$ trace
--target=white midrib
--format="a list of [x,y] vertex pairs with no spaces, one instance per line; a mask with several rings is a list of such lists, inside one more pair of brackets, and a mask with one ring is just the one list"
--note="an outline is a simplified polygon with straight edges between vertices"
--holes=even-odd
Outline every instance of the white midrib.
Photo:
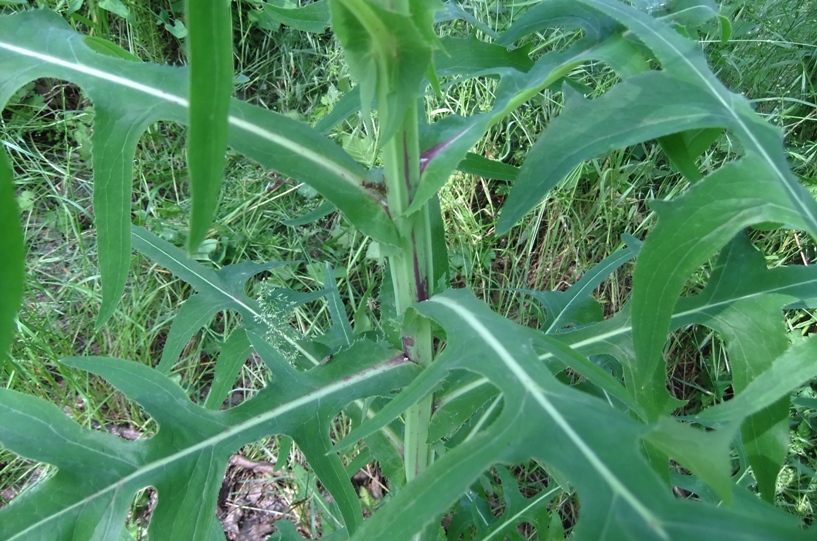
[[556,424],[605,481],[614,493],[628,503],[640,517],[663,538],[670,540],[659,519],[626,487],[618,477],[599,457],[573,428],[561,413],[547,397],[545,392],[531,377],[497,338],[467,309],[451,299],[437,296],[428,301],[442,305],[452,311],[463,321],[474,330],[479,337],[492,349],[497,356],[516,378],[522,386]]
[[[817,285],[817,279],[813,279],[763,291],[729,299],[673,314],[670,321],[675,320],[710,310],[728,306],[741,301],[748,300],[765,295],[771,295],[792,287],[813,284]],[[632,332],[633,328],[630,324],[607,332],[598,334],[574,343],[567,344],[570,348],[579,351],[586,347],[594,345]],[[480,378],[444,396],[444,401],[449,402],[481,386],[489,383],[488,378]],[[555,358],[555,354],[547,352],[538,356],[539,361],[545,361]]]
[[[803,215],[808,216],[813,226],[817,227],[817,219],[801,199],[794,191],[785,174],[778,166],[740,116],[729,103],[726,98],[698,68],[689,57],[676,48],[674,44],[667,40],[661,32],[637,19],[629,19],[634,23],[639,25],[644,32],[650,33],[675,53],[676,59],[685,64],[699,79],[729,114],[744,136],[748,138],[754,148],[768,165],[790,196],[794,204],[798,206]],[[585,4],[604,3],[610,10],[618,12],[623,18],[628,18],[623,6],[618,6],[603,0],[582,0]]]
[[[220,293],[233,301],[248,312],[257,320],[260,316],[258,312],[228,291],[199,273],[193,268],[186,265],[172,254],[164,250],[152,242],[151,239],[145,237],[137,230],[136,235],[144,242],[148,244],[154,249],[160,252],[167,258],[174,261],[179,265],[184,267],[191,273]],[[305,358],[311,362],[313,366],[317,366],[322,362],[316,358],[299,343],[284,333],[282,336],[288,343],[299,351]],[[398,450],[400,445],[399,439],[390,428],[385,427],[381,430]],[[359,407],[361,411],[366,411],[369,418],[374,417],[374,412],[369,408],[365,408],[362,400],[355,400],[354,403]]]
[[[248,305],[218,284],[210,280],[195,270],[194,268],[187,265],[173,255],[151,241],[151,239],[145,237],[137,230],[136,235],[144,242],[163,254],[167,258],[174,261],[209,286],[234,302],[243,309],[247,311],[256,320],[260,318],[261,314]],[[320,364],[320,361],[303,348],[299,343],[283,333],[282,336],[291,346],[295,348],[314,365]]]
[[78,508],[80,508],[109,493],[118,491],[125,485],[160,469],[165,468],[186,457],[210,448],[243,432],[265,423],[311,403],[319,403],[324,398],[344,389],[373,378],[377,378],[402,365],[398,363],[385,362],[380,365],[357,374],[347,379],[336,382],[238,424],[231,426],[218,434],[171,455],[143,466],[131,474],[95,493],[57,512],[19,532],[7,541],[26,541],[28,535]]
[[561,487],[557,486],[557,487],[544,491],[529,499],[526,505],[513,515],[502,521],[503,526],[495,529],[492,533],[481,539],[481,541],[489,541],[493,539],[498,535],[503,532],[506,526],[516,524],[518,521],[523,519],[526,513],[536,507],[539,503],[561,491]]
[[[113,74],[76,62],[70,62],[60,58],[23,48],[10,43],[0,41],[0,49],[4,49],[20,55],[35,59],[96,78],[149,95],[184,108],[189,108],[189,101],[182,97],[143,84],[128,78]],[[284,148],[317,165],[336,176],[357,187],[361,186],[362,180],[358,175],[323,155],[296,143],[284,137],[243,119],[230,115],[227,121],[233,126]]]

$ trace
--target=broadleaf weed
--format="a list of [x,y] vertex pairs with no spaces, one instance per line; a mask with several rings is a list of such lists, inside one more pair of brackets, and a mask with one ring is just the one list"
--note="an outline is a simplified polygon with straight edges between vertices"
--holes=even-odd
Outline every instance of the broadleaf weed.
[[[22,11],[0,16],[0,103],[21,196],[13,198],[10,174],[0,176],[0,213],[14,217],[21,202],[45,279],[28,283],[39,303],[23,309],[12,357],[5,361],[0,396],[0,444],[10,453],[50,466],[53,473],[0,509],[2,539],[121,539],[134,506],[129,533],[154,539],[216,539],[245,535],[217,521],[223,475],[236,452],[273,436],[276,468],[288,467],[289,511],[309,537],[410,540],[528,538],[701,540],[716,530],[733,539],[812,539],[814,532],[790,514],[810,518],[814,396],[804,384],[817,375],[811,316],[791,312],[815,306],[817,275],[808,260],[817,230],[810,106],[814,62],[800,23],[806,3],[755,2],[756,12],[729,5],[736,42],[751,47],[769,39],[760,15],[779,7],[790,25],[786,46],[799,46],[794,80],[786,69],[751,70],[730,47],[703,37],[714,72],[693,36],[718,36],[726,27],[711,1],[546,0],[504,7],[479,1],[468,7],[428,0],[322,0],[301,6],[231,3],[239,75],[227,70],[225,6],[187,0],[190,68],[133,62],[88,46],[83,30],[139,51],[115,30],[127,22],[151,41],[159,31],[182,35],[174,12],[153,13],[136,3],[111,12],[94,3],[72,16],[73,28],[51,11]],[[38,83],[56,77],[79,86],[95,115],[56,112],[57,121],[35,115]],[[0,337],[12,332],[23,255],[11,253],[4,265]],[[105,410],[127,412],[121,422],[139,426],[135,442],[115,437]],[[133,216],[131,163],[139,155],[138,185],[146,187]],[[154,264],[128,278],[131,245]],[[789,92],[799,80],[804,98],[777,99],[770,77]],[[24,133],[56,127],[72,132],[29,142]],[[786,454],[791,393],[797,421],[791,456]],[[97,251],[53,248],[66,238],[87,246],[98,235]],[[222,43],[208,39],[208,16],[220,22]],[[1,478],[25,479],[19,462],[10,462]],[[155,324],[128,320],[139,310],[155,314]],[[211,217],[225,165],[221,212]],[[1,241],[11,243],[20,230],[12,219]],[[17,164],[40,155],[35,170]],[[367,464],[368,485],[355,476]],[[751,102],[732,90],[746,87]],[[98,264],[102,295],[94,283]]]

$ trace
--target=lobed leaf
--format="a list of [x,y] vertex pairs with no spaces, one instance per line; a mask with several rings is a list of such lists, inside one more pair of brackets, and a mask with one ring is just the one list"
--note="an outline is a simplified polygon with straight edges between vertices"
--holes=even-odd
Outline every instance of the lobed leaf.
[[[528,70],[520,71],[509,63],[483,69],[479,75],[493,74],[500,77],[493,106],[489,111],[465,118],[457,115],[452,115],[436,123],[424,133],[422,142],[427,160],[420,185],[408,212],[415,212],[446,183],[451,173],[490,127],[535,96],[542,90],[562,82],[574,68],[589,60],[603,60],[620,73],[627,75],[643,71],[647,63],[642,54],[633,44],[616,33],[617,25],[593,9],[577,9],[574,2],[567,0],[551,0],[535,11],[541,15],[537,24],[583,29],[585,35],[564,51],[554,51],[543,54]],[[524,35],[528,30],[517,31],[516,24],[507,31],[508,38],[499,42],[507,46],[518,35]],[[502,234],[508,227],[501,217],[497,232]]]
[[[665,367],[661,354],[670,322],[672,309],[689,275],[741,230],[750,225],[762,222],[778,222],[804,228],[809,227],[798,206],[793,204],[786,189],[760,159],[747,157],[723,167],[700,182],[672,203],[652,204],[660,218],[644,247],[634,274],[633,309],[634,343],[637,362],[630,367],[631,389],[650,416],[672,407],[667,402]],[[726,341],[733,371],[733,384],[736,391],[741,390],[786,350],[787,342],[783,321],[779,316],[781,307],[780,298],[773,294],[763,298],[757,298],[734,304],[718,313],[708,324],[720,332]],[[784,400],[747,420],[743,430],[744,442],[762,493],[767,499],[774,496],[777,475],[786,453],[788,405]],[[718,273],[712,279],[721,283],[732,280],[731,288],[758,281],[765,275],[765,260],[743,241],[735,242],[725,253],[739,252],[734,263],[724,262],[735,273],[723,280]]]
[[490,513],[480,513],[480,517],[486,519],[482,521],[475,521],[477,538],[483,541],[506,539],[516,539],[520,541],[526,538],[518,533],[515,526],[521,522],[526,521],[536,526],[538,532],[546,531],[540,520],[541,513],[555,497],[563,491],[558,487],[545,489],[534,496],[526,498],[520,492],[519,486],[514,478],[506,468],[498,466],[494,468],[500,480],[505,507],[500,517],[495,517]]
[[585,100],[568,86],[564,86],[565,105],[563,112],[551,122],[533,146],[505,203],[497,226],[500,233],[504,233],[578,165],[584,161],[615,149],[679,132],[696,129],[724,127],[730,120],[730,115],[707,89],[669,72],[651,71],[626,79],[597,99]]
[[812,337],[795,344],[774,362],[771,367],[758,376],[739,394],[729,401],[710,407],[694,417],[705,423],[717,422],[726,423],[743,419],[764,410],[779,401],[779,396],[784,396],[801,386],[803,382],[817,377],[817,364],[813,361],[817,353],[817,338]]
[[[332,363],[304,373],[274,365],[276,379],[254,397],[227,411],[212,411],[190,402],[181,387],[160,373],[140,364],[109,358],[72,358],[64,363],[102,376],[146,410],[159,424],[159,432],[150,438],[131,442],[79,427],[57,407],[42,400],[7,390],[0,390],[0,410],[3,420],[0,430],[0,442],[12,452],[59,467],[56,474],[0,510],[0,536],[4,539],[119,539],[134,493],[145,486],[156,487],[159,499],[150,524],[150,535],[178,539],[210,539],[218,525],[213,511],[224,471],[231,454],[244,444],[272,434],[290,433],[338,502],[350,532],[362,518],[356,496],[338,456],[330,451],[328,424],[334,415],[350,402],[363,397],[387,393],[409,381],[417,369],[404,361],[402,355],[369,343],[359,343],[347,354],[339,354]],[[262,342],[253,341],[265,361],[268,353]]]
[[[417,306],[418,312],[437,321],[447,333],[447,347],[434,364],[419,377],[427,393],[450,370],[461,368],[480,373],[501,389],[504,405],[499,419],[480,433],[446,453],[415,482],[408,485],[358,531],[353,539],[389,538],[408,539],[455,501],[482,472],[495,463],[517,463],[534,457],[565,477],[577,490],[582,510],[574,534],[577,539],[697,539],[706,532],[719,531],[747,539],[765,539],[770,535],[806,539],[808,535],[783,513],[760,519],[735,508],[677,501],[649,466],[639,450],[649,428],[604,403],[559,382],[540,361],[527,335],[528,331],[492,312],[466,290],[449,291]],[[383,419],[376,419],[347,436],[349,441],[376,429]],[[403,391],[415,400],[418,379]],[[537,419],[537,430],[531,430],[525,419]],[[697,517],[694,523],[686,520],[691,512]],[[695,440],[698,436],[690,432],[689,437]]]
[[228,309],[236,311],[242,316],[245,326],[251,329],[264,329],[261,310],[256,300],[249,298],[245,291],[247,280],[255,274],[288,264],[281,262],[273,262],[262,264],[247,262],[227,266],[217,270],[209,269],[176,247],[139,226],[132,226],[132,238],[135,249],[166,268],[193,287],[197,293],[184,302],[179,312],[175,317],[166,341],[158,369],[164,373],[168,373],[192,335],[208,323],[217,312]]
[[[770,367],[759,365],[754,373],[757,383],[737,387],[734,407],[728,402],[698,416],[704,422],[717,421],[731,426],[715,435],[704,434],[694,437],[672,423],[659,430],[669,419],[662,416],[642,438],[704,479],[727,501],[730,496],[728,465],[725,459],[735,427],[743,424],[744,441],[761,480],[778,472],[779,466],[765,437],[780,440],[780,433],[773,430],[752,434],[757,426],[763,426],[763,418],[770,418],[772,428],[780,419],[779,403],[787,404],[787,393],[815,376],[815,367],[807,362],[814,351],[813,341],[780,350],[780,339],[785,337],[782,326],[782,309],[797,304],[811,304],[817,296],[817,270],[805,266],[766,268],[764,259],[741,234],[724,249],[706,287],[698,294],[681,298],[672,311],[670,330],[696,323],[709,326],[726,337],[730,355],[738,361],[750,353],[757,360],[772,359]],[[571,355],[556,348],[570,346],[575,358],[586,360],[567,364],[626,405],[643,419],[653,418],[630,399],[620,397],[624,390],[609,386],[619,385],[600,369],[585,359],[587,355],[615,355],[628,374],[636,362],[629,305],[622,312],[610,319],[572,331],[550,335],[558,341],[546,343],[538,339],[527,329],[516,329],[513,340],[529,343],[539,359],[556,372]],[[433,426],[437,435],[443,435],[468,418],[455,407],[458,400],[478,400],[477,407],[496,395],[497,377],[485,371],[471,368],[480,374],[448,387],[439,395],[440,405]],[[437,387],[448,369],[436,362],[381,412],[382,418],[349,435],[350,441],[376,429],[381,423]],[[467,359],[480,358],[473,350],[450,352]],[[759,421],[753,425],[745,421],[759,415]],[[594,369],[601,371],[601,379],[593,379]],[[512,435],[505,441],[517,441],[520,435]],[[769,323],[778,330],[763,330]],[[500,420],[494,426],[509,422]]]
[[[533,158],[526,162],[504,208],[498,226],[498,232],[504,232],[570,170],[583,161],[612,148],[690,129],[725,127],[735,134],[747,152],[747,157],[756,157],[785,191],[791,203],[802,215],[809,231],[817,234],[817,205],[790,172],[785,161],[780,133],[753,113],[746,100],[726,90],[710,71],[700,50],[665,23],[615,0],[580,0],[580,10],[591,10],[610,18],[628,29],[648,47],[663,67],[660,73],[648,73],[627,79],[603,97],[589,102],[573,97],[567,103],[564,114],[554,121],[534,147]],[[708,14],[708,2],[693,2],[693,9]],[[675,103],[684,103],[692,107],[686,115],[675,107]],[[540,181],[544,163],[548,165],[544,189]],[[551,15],[546,2],[541,8],[543,18]],[[588,132],[601,135],[601,141],[586,138]],[[530,31],[526,28],[511,34],[511,39]],[[531,17],[530,25],[550,24]],[[571,156],[564,160],[565,151]]]
[[636,257],[643,243],[629,235],[623,235],[627,246],[606,258],[583,275],[580,280],[571,286],[565,291],[541,291],[520,289],[519,291],[531,296],[541,303],[546,310],[546,318],[542,322],[541,329],[547,334],[563,332],[584,325],[595,323],[602,320],[603,316],[600,305],[592,296],[592,292],[609,276],[620,267]]
[[242,367],[252,352],[252,347],[245,330],[239,329],[234,331],[223,344],[214,369],[213,381],[207,396],[204,406],[209,409],[218,410],[232,389]]
[[436,22],[442,22],[452,20],[461,20],[467,22],[495,40],[498,36],[494,30],[490,28],[490,26],[483,22],[467,11],[455,0],[447,0],[442,7],[437,13],[435,18]]
[[[703,53],[667,23],[696,26],[716,13],[709,1],[675,2],[651,11],[654,16],[613,0],[581,0],[575,10],[558,3],[543,3],[529,11],[507,34],[509,42],[553,23],[554,15],[563,11],[565,17],[575,22],[576,13],[597,12],[599,24],[583,27],[588,34],[602,35],[606,31],[627,32],[642,42],[662,69],[629,76],[617,69],[626,79],[598,98],[588,101],[565,86],[565,108],[534,145],[505,204],[497,226],[498,233],[506,231],[577,165],[588,159],[617,148],[658,137],[676,167],[698,185],[671,207],[656,201],[653,206],[659,215],[659,224],[650,236],[635,271],[632,309],[634,357],[623,351],[627,384],[651,420],[677,406],[666,390],[666,376],[661,354],[671,323],[673,308],[688,276],[747,226],[765,222],[782,223],[817,234],[817,205],[788,169],[779,130],[759,119],[743,98],[728,91],[707,67]],[[751,302],[731,304],[724,313],[736,312],[728,318],[715,317],[708,322],[725,337],[733,364],[736,391],[744,388],[786,350],[787,341],[778,315],[781,305],[772,295]],[[774,495],[776,478],[785,455],[787,404],[784,400],[743,421],[742,436],[762,494],[771,501]],[[741,159],[718,170],[703,180],[693,161],[724,127],[735,136],[745,153]]]
[[[158,121],[188,122],[189,95],[186,69],[132,62],[98,53],[86,44],[83,36],[73,31],[59,15],[48,11],[26,11],[0,17],[0,105],[4,105],[17,89],[33,79],[45,77],[71,80],[82,88],[94,104],[93,156],[94,160],[94,209],[97,227],[103,298],[98,325],[110,318],[124,288],[130,261],[130,210],[133,158],[139,137],[149,125]],[[366,176],[361,166],[335,144],[299,121],[232,99],[228,119],[228,144],[264,166],[311,185],[336,206],[361,230],[384,244],[397,244],[397,233],[385,209],[363,186]]]

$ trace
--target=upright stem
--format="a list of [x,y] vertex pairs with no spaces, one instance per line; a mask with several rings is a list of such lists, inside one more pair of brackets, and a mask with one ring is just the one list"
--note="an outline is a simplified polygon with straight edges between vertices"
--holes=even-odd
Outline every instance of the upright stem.
[[[413,304],[427,299],[431,293],[433,276],[432,241],[428,207],[410,215],[405,214],[418,185],[420,176],[420,153],[418,131],[418,108],[415,104],[407,111],[399,130],[392,139],[385,144],[383,157],[388,195],[389,210],[400,234],[401,243],[400,250],[389,258],[398,317],[404,314],[406,309]],[[433,397],[429,396],[408,410],[405,416],[405,472],[407,481],[411,481],[426,469],[433,459],[427,442]],[[411,361],[427,367],[433,359],[433,345],[430,324],[424,319],[406,331],[403,340],[404,352]]]

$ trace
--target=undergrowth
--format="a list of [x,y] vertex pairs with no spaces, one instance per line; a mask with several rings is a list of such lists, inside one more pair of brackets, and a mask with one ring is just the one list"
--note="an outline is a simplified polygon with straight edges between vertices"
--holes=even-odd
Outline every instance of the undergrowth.
[[[174,310],[191,292],[183,282],[139,256],[134,261],[127,294],[108,325],[95,331],[93,323],[100,296],[92,231],[89,136],[92,108],[75,86],[42,79],[20,94],[2,116],[2,140],[13,162],[29,253],[27,260],[28,285],[10,362],[0,376],[1,385],[50,399],[84,425],[132,437],[156,430],[149,418],[101,380],[55,363],[66,356],[98,354],[129,359],[156,366]],[[613,152],[580,167],[506,237],[497,237],[492,229],[509,183],[459,173],[441,193],[454,285],[471,287],[477,295],[520,323],[537,328],[542,313],[517,289],[564,289],[578,280],[584,272],[620,247],[623,232],[642,237],[653,222],[646,200],[674,198],[686,186],[653,144]],[[341,295],[355,308],[354,325],[369,325],[376,312],[383,260],[375,247],[335,212],[303,226],[282,224],[319,207],[321,199],[313,190],[270,172],[236,153],[230,156],[217,219],[196,257],[217,267],[241,261],[299,260],[298,271],[286,266],[268,274],[254,286],[258,295],[277,285],[307,292],[322,288],[325,275],[324,261],[329,261]],[[817,8],[810,0],[727,1],[722,11],[733,21],[733,40],[720,44],[716,31],[700,36],[715,71],[728,87],[747,96],[761,114],[785,130],[790,162],[803,183],[817,194],[817,49],[814,45]],[[335,38],[266,27],[258,20],[254,2],[234,2],[236,95],[315,124],[350,85]],[[138,185],[133,202],[133,221],[180,247],[185,244],[189,194],[180,127],[155,124],[139,144],[136,170]],[[170,32],[180,11],[175,2],[123,2],[131,12],[128,20],[96,8],[65,15],[83,30],[101,33],[142,59],[177,64],[184,61],[184,43]],[[678,332],[668,348],[674,395],[689,401],[689,410],[728,399],[732,376],[719,338],[705,329],[694,327]],[[790,419],[792,440],[785,469],[778,479],[777,503],[811,524],[817,500],[817,386],[813,383],[794,398]],[[242,450],[245,459],[269,466],[288,459],[292,476],[279,477],[264,491],[283,491],[276,518],[290,517],[306,532],[316,532],[324,496],[296,448],[275,438]],[[545,90],[536,101],[491,130],[476,152],[518,167],[526,149],[561,106],[559,98]],[[212,361],[234,322],[225,314],[187,345],[176,376],[194,388],[208,388]],[[756,234],[770,265],[810,264],[817,253],[813,240],[787,231]],[[445,97],[428,96],[433,116],[484,110],[494,87],[474,80],[446,88]],[[0,450],[0,506],[48,472]],[[629,298],[632,267],[624,266],[595,292],[609,316]],[[347,152],[366,155],[374,143],[364,124],[354,116],[334,135]],[[292,311],[290,323],[302,333],[321,330],[328,319],[325,301],[302,304]],[[512,7],[497,9],[498,3],[475,1],[469,5],[495,31],[506,27],[515,15]],[[241,401],[263,384],[262,366],[245,365],[234,400]],[[548,477],[534,462],[512,470],[521,486],[545,487]],[[790,311],[787,325],[805,335],[815,330],[815,316],[803,311]],[[733,150],[725,140],[702,159],[712,169],[724,162]],[[370,465],[369,478],[358,480],[368,493],[383,497],[380,474]],[[250,490],[257,477],[230,469],[236,490]],[[149,495],[135,500],[133,533],[150,508]],[[603,86],[607,72],[589,70],[578,77]],[[569,528],[573,501],[564,498],[558,510]],[[498,477],[483,479],[486,492],[502,490]],[[66,10],[64,1],[50,6]]]

